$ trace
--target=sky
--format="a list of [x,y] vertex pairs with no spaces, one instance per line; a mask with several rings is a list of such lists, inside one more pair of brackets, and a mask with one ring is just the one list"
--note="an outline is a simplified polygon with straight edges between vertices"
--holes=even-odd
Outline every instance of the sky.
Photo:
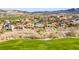
[[0,8],[0,9],[7,10],[17,10],[28,11],[32,12],[37,11],[52,11],[63,10],[70,9],[68,8]]

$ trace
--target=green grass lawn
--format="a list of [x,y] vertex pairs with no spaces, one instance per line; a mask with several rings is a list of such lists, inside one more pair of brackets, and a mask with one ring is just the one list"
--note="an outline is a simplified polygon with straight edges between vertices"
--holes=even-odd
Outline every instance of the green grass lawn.
[[35,39],[31,40],[33,39],[26,39],[28,38],[24,39],[11,40],[3,42],[0,42],[0,50],[79,50],[79,38],[64,38],[57,40],[52,40],[54,39],[50,40],[33,40]]

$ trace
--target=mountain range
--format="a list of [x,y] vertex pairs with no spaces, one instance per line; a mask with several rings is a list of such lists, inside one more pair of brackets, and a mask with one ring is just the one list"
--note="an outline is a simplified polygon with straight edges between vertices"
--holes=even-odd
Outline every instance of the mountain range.
[[73,8],[65,10],[51,11],[39,11],[33,13],[77,13],[78,15],[79,11],[79,8]]
[[44,14],[48,13],[46,14],[58,13],[73,13],[71,14],[75,13],[73,14],[79,14],[79,8],[72,8],[64,10],[51,11],[39,11],[31,12],[19,10],[4,10],[0,9],[0,14],[4,14],[2,13],[6,14],[6,13],[10,14],[13,13],[11,14],[16,13],[14,14],[21,13],[25,14],[34,13],[46,13]]

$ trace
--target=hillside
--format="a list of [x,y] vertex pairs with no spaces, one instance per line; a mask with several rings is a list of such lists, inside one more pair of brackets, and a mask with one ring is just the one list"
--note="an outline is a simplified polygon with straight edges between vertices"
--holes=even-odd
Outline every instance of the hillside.
[[44,13],[26,12],[28,11],[11,10],[1,10],[0,13],[0,40],[5,40],[13,38],[18,38],[16,37],[20,38],[18,37],[22,38],[26,38],[39,39],[54,38],[62,38],[67,37],[65,38],[70,37],[79,37],[79,14],[75,13],[63,13],[66,12],[66,11],[68,12],[72,12],[72,11],[74,12],[79,10],[79,9],[69,9],[67,10],[63,10],[65,12],[62,13],[63,12],[57,13],[52,13],[52,12],[48,14],[46,12]]
[[31,12],[18,10],[1,10],[0,8],[0,14],[1,18],[3,16],[15,16],[20,15],[18,16],[30,14]]

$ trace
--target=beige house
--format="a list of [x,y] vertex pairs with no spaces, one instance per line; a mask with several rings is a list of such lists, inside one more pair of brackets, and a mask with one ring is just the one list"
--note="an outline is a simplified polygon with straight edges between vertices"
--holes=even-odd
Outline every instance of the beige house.
[[26,23],[28,24],[24,25],[24,28],[33,28],[34,26],[34,24],[32,23]]

